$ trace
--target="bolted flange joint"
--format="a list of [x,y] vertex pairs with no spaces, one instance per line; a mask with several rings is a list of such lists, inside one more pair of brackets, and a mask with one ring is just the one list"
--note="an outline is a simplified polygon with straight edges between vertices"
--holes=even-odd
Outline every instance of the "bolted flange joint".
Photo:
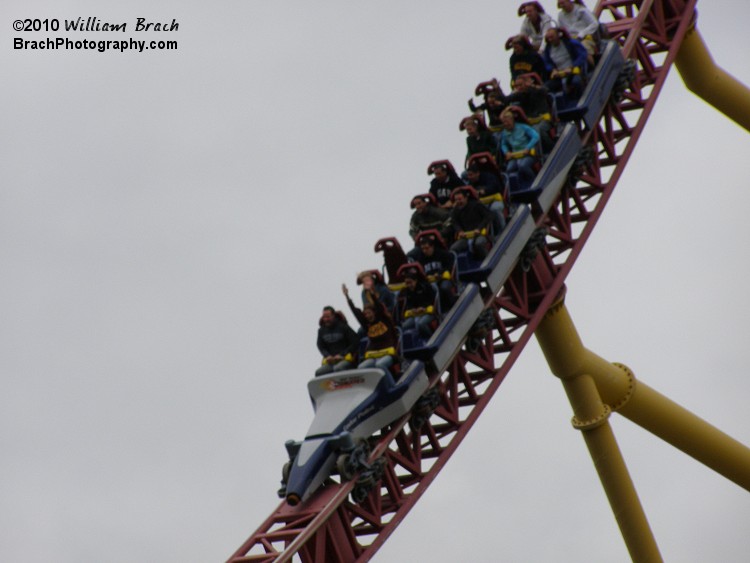
[[634,374],[630,368],[623,364],[615,362],[611,363],[623,372],[628,379],[628,387],[625,393],[616,403],[611,406],[612,411],[618,411],[629,402],[635,392],[637,381]]
[[586,420],[580,420],[575,416],[571,418],[571,423],[574,428],[581,431],[588,431],[601,426],[606,423],[612,412],[612,411],[608,405],[602,404],[602,412],[596,417]]

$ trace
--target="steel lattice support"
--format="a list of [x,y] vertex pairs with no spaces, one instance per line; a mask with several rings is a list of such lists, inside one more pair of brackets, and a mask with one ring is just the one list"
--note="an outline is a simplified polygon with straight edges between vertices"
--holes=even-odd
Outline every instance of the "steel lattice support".
[[431,384],[439,390],[440,404],[425,424],[417,430],[410,427],[407,417],[382,430],[373,440],[372,459],[383,456],[387,463],[384,478],[365,501],[357,506],[348,499],[353,483],[340,483],[336,477],[303,505],[292,507],[282,503],[257,530],[228,560],[232,562],[276,562],[291,561],[337,563],[369,560],[424,493],[461,442],[504,379],[544,315],[562,289],[565,280],[601,214],[633,150],[693,17],[696,0],[601,0],[596,10],[627,58],[635,61],[635,78],[619,100],[608,105],[593,129],[579,131],[585,147],[589,147],[590,159],[575,170],[575,176],[546,215],[536,215],[537,225],[547,228],[547,244],[525,271],[519,265],[498,295],[485,297],[496,324],[476,352],[460,351],[444,373],[432,375]]

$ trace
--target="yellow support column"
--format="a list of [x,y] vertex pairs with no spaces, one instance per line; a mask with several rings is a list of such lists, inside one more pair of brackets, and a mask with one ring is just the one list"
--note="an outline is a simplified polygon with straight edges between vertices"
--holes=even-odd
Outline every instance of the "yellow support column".
[[562,298],[547,312],[535,333],[552,372],[560,378],[574,411],[573,425],[582,432],[628,548],[634,561],[661,561],[661,557],[634,487],[608,421],[611,412],[617,412],[716,471],[750,492],[750,449],[636,379],[630,370],[623,365],[610,363],[584,348]]
[[611,409],[603,403],[593,377],[581,369],[584,365],[586,353],[567,313],[564,303],[562,299],[552,307],[535,332],[553,373],[560,378],[574,411],[573,425],[582,433],[632,560],[639,563],[661,562],[662,558],[608,420]]
[[750,449],[697,416],[635,378],[631,371],[623,365],[610,363],[583,347],[563,300],[551,308],[536,333],[538,339],[553,373],[562,378],[586,374],[593,378],[602,402],[611,409],[669,443],[750,492]]
[[686,35],[680,46],[675,62],[676,67],[688,89],[744,128],[750,132],[750,90],[744,85],[716,64],[697,29],[693,28]]
[[589,351],[583,368],[595,374],[596,384],[605,404],[623,416],[712,469],[746,490],[750,492],[750,449],[741,443],[634,377],[631,371],[622,364],[611,364]]

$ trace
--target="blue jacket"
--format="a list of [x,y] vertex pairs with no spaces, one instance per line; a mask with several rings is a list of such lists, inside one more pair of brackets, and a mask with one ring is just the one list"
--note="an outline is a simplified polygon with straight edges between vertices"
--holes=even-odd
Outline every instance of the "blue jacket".
[[539,134],[530,126],[523,123],[514,123],[514,129],[510,131],[506,129],[501,133],[501,145],[503,153],[514,152],[525,150],[530,150],[535,147],[540,140]]
[[[561,41],[568,51],[573,62],[573,67],[578,67],[584,75],[588,73],[587,64],[588,53],[582,43],[574,39],[570,39],[563,37]],[[543,57],[548,73],[550,73],[556,68],[550,54],[551,46],[548,42],[545,47]]]

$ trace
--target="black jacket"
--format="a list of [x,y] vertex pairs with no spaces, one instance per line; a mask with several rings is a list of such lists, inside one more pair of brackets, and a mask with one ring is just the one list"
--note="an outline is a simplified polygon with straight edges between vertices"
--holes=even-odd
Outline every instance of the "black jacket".
[[538,52],[532,50],[528,50],[520,54],[513,53],[510,58],[510,73],[513,80],[518,76],[522,74],[533,73],[538,73],[542,80],[546,80],[547,76],[547,68],[544,59]]
[[426,276],[435,276],[440,277],[445,271],[452,272],[455,260],[455,255],[449,251],[442,248],[435,248],[432,256],[428,257],[419,249],[414,255],[416,259],[423,267]]
[[479,201],[473,198],[468,200],[465,206],[461,208],[453,207],[451,215],[453,228],[457,234],[460,231],[467,231],[480,230],[484,228],[488,228],[492,223],[494,218],[493,213]]
[[446,182],[441,182],[434,178],[431,181],[429,192],[435,196],[439,204],[442,205],[450,200],[450,196],[454,188],[465,185],[463,181],[456,175],[449,175]]
[[318,331],[317,346],[320,352],[323,357],[351,354],[356,357],[359,344],[359,339],[356,333],[341,316],[338,316],[331,326],[326,326],[321,323]]
[[431,284],[424,280],[419,280],[413,291],[405,287],[399,294],[400,310],[402,315],[407,310],[419,308],[426,308],[435,304],[435,291]]

